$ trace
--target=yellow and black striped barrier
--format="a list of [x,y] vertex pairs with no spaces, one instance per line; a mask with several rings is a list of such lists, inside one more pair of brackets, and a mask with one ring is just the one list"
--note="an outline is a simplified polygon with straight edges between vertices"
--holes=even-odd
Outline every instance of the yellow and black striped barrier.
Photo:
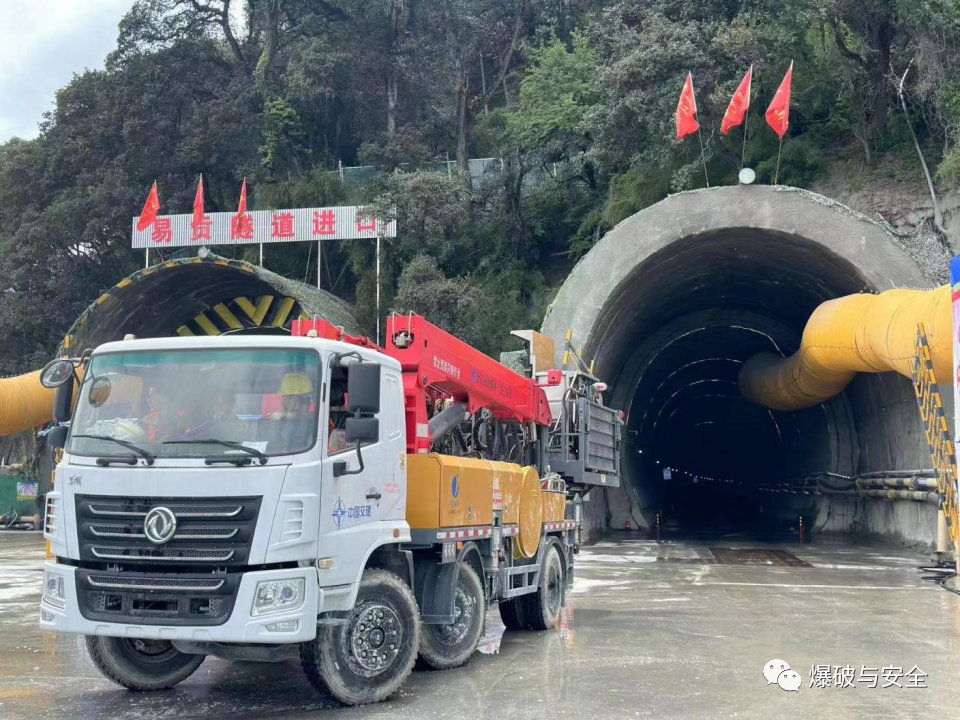
[[957,469],[956,453],[933,366],[930,350],[923,323],[918,323],[916,351],[912,377],[922,423],[936,473],[940,507],[946,520],[949,535],[955,549],[960,547],[958,543],[958,512],[956,487]]
[[182,336],[219,335],[240,330],[266,327],[283,328],[299,315],[299,307],[296,298],[265,295],[256,298],[238,297],[226,302],[222,302],[199,314],[178,328],[177,333]]

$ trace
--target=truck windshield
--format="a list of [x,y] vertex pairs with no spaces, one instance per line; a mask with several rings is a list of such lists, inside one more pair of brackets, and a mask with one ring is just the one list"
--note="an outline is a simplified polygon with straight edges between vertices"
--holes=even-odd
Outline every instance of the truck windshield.
[[112,457],[131,455],[117,439],[159,458],[224,458],[287,455],[309,450],[316,442],[317,435],[320,364],[317,353],[307,350],[253,349],[230,349],[222,350],[176,350],[112,353],[93,357],[80,390],[67,447],[68,452],[83,456]]

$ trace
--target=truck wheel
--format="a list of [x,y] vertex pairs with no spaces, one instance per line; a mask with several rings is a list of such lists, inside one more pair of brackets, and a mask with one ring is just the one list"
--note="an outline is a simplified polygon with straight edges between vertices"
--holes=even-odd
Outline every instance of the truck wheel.
[[562,559],[556,547],[552,546],[547,552],[542,574],[540,586],[537,592],[526,595],[521,598],[525,603],[525,614],[529,627],[534,630],[546,630],[554,628],[559,622],[564,593],[564,573]]
[[94,664],[106,678],[127,689],[139,691],[153,691],[173,687],[194,673],[205,660],[205,656],[183,653],[173,647],[171,641],[95,636],[86,636],[87,651]]
[[343,623],[319,626],[316,640],[301,644],[301,663],[307,678],[318,691],[328,693],[347,706],[381,702],[398,689],[410,674],[417,656],[421,630],[418,605],[411,590],[396,574],[380,569],[365,570],[362,577],[354,609]]
[[446,625],[423,624],[421,634],[420,657],[429,668],[436,670],[450,669],[464,664],[473,654],[482,635],[484,626],[485,604],[483,584],[472,567],[464,562],[459,569],[455,598],[454,622]]
[[507,630],[523,630],[528,628],[523,600],[523,596],[513,599],[500,602],[498,606],[501,619]]

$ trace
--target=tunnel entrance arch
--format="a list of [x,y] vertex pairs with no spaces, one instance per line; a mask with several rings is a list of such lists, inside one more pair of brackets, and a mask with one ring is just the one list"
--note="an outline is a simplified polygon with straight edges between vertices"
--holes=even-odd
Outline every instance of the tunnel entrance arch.
[[736,381],[740,364],[760,350],[787,356],[796,351],[808,315],[825,300],[861,292],[878,292],[896,287],[929,288],[936,286],[896,237],[878,224],[821,196],[790,188],[740,186],[677,194],[623,221],[589,252],[567,279],[546,316],[542,330],[560,343],[569,329],[610,389],[607,401],[626,412],[623,493],[611,492],[590,510],[593,525],[651,525],[662,510],[690,526],[729,527],[760,520],[774,525],[817,513],[818,497],[780,493],[775,489],[789,479],[819,473],[840,474],[927,466],[911,386],[902,376],[861,376],[842,394],[818,406],[797,412],[776,412],[751,404],[739,394]]

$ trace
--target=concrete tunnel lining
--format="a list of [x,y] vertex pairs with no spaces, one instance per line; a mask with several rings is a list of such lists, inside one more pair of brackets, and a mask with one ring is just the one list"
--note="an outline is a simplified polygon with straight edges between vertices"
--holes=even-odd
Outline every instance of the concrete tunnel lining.
[[[878,224],[813,193],[786,188],[740,186],[676,194],[617,225],[579,264],[561,289],[544,322],[543,330],[560,344],[569,328],[587,358],[596,359],[597,374],[611,385],[607,400],[628,413],[623,456],[626,511],[635,524],[652,526],[655,515],[679,492],[693,509],[687,521],[735,522],[767,502],[767,520],[785,523],[799,515],[816,516],[820,510],[818,496],[783,495],[759,500],[758,486],[823,471],[843,474],[930,466],[917,441],[919,425],[909,380],[883,375],[858,377],[843,394],[806,411],[772,412],[745,401],[735,385],[738,365],[760,350],[789,355],[796,350],[807,317],[824,300],[860,292],[878,292],[896,287],[931,288],[936,285],[895,237]],[[661,472],[666,465],[714,479],[694,486],[664,483]],[[612,492],[604,500],[606,517],[593,523],[600,526],[610,520]]]

